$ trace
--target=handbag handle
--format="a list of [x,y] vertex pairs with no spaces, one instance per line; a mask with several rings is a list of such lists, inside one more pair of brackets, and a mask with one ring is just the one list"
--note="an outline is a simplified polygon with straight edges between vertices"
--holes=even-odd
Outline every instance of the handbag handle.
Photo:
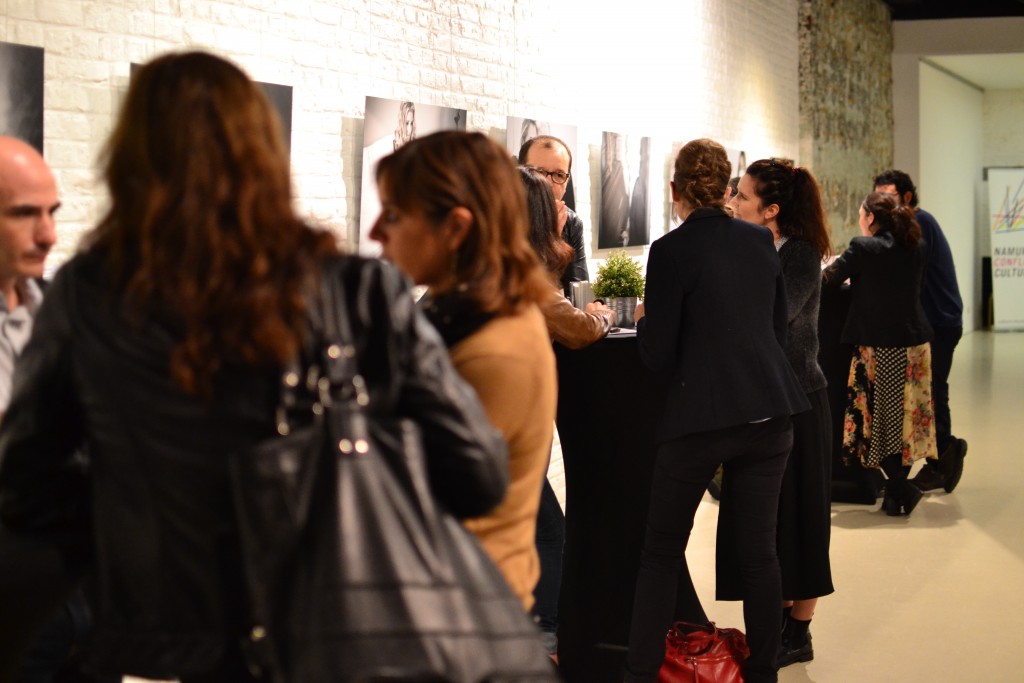
[[324,367],[324,373],[318,380],[318,389],[321,403],[325,406],[329,405],[339,396],[334,393],[350,385],[354,391],[354,399],[358,407],[364,408],[370,403],[365,381],[359,372],[354,337],[347,312],[348,308],[343,285],[338,269],[339,260],[325,265],[321,270],[318,306],[312,307],[318,315],[311,318],[315,327],[319,321],[320,327],[319,331],[322,346],[320,354]]
[[343,257],[323,264],[320,270],[318,286],[307,297],[308,304],[307,315],[313,336],[312,347],[307,357],[312,359],[303,382],[300,356],[293,357],[284,367],[280,381],[280,398],[275,413],[275,427],[280,436],[287,436],[292,429],[289,417],[297,410],[312,410],[314,415],[322,415],[324,408],[338,399],[346,386],[351,385],[356,404],[360,409],[369,404],[369,395],[364,381],[358,370],[354,338],[347,314],[347,305],[339,271]]

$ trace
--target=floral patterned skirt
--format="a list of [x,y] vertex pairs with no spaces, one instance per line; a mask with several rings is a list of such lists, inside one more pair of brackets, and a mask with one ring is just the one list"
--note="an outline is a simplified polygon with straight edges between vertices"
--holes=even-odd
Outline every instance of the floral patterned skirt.
[[901,453],[903,465],[909,465],[923,457],[937,457],[933,406],[931,392],[931,362],[930,345],[926,343],[915,347],[855,347],[848,383],[843,443],[844,457],[848,464],[856,460],[866,467],[877,467],[886,456]]

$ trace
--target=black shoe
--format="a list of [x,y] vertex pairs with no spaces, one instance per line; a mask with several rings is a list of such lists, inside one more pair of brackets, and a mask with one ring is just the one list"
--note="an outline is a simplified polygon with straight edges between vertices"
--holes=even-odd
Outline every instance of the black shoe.
[[707,489],[712,498],[719,502],[721,498],[723,474],[723,470],[720,465],[713,478],[708,484]]
[[891,487],[887,487],[883,499],[882,505],[880,509],[888,516],[899,516],[901,513],[901,500],[896,494],[890,492]]
[[780,645],[776,663],[779,669],[795,663],[812,661],[814,657],[811,636],[809,631],[805,640],[801,645],[792,644],[784,639]]
[[968,446],[966,440],[957,437],[944,452],[940,459],[940,465],[942,456],[946,458],[945,466],[947,470],[945,478],[944,491],[951,494],[958,484],[963,474],[964,458],[966,457]]
[[944,487],[945,483],[945,478],[935,465],[930,462],[925,464],[915,477],[911,481],[922,491],[928,491]]
[[909,516],[920,501],[923,496],[921,489],[911,482],[906,482],[903,488],[903,492],[901,504],[903,514]]

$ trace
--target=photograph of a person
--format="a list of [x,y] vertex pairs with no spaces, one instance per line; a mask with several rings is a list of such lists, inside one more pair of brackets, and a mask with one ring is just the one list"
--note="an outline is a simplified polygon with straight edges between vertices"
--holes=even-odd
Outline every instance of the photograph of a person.
[[650,138],[624,135],[611,132],[602,132],[601,163],[600,206],[598,239],[598,249],[618,248],[650,244],[649,215]]
[[466,130],[466,110],[415,103],[411,101],[396,100],[367,96],[365,109],[358,251],[359,255],[375,257],[381,254],[380,244],[370,239],[369,234],[380,213],[381,208],[375,175],[376,165],[380,160],[414,139],[443,130]]
[[43,48],[0,42],[0,134],[17,138],[27,142],[42,154],[43,148],[43,88],[44,52]]
[[739,181],[746,171],[747,165],[745,151],[732,148],[726,147],[726,152],[731,165],[731,175],[728,192],[725,198],[727,207],[732,199],[736,194]]
[[[507,125],[506,148],[512,156],[518,156],[524,145],[530,140],[541,135],[552,136],[565,142],[571,151],[572,156],[576,157],[577,141],[577,125],[563,124],[531,118],[507,116]],[[576,211],[574,181],[571,175],[565,187],[565,192],[561,199],[569,209]]]

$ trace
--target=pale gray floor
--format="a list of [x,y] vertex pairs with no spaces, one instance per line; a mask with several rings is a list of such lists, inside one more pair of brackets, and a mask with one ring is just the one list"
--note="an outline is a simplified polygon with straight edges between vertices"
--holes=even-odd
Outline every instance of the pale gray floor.
[[[967,335],[957,348],[950,380],[953,432],[970,442],[963,479],[954,493],[929,492],[910,518],[890,518],[873,506],[833,504],[831,556],[836,593],[821,600],[811,628],[816,658],[811,663],[791,665],[780,672],[780,683],[831,683],[888,681],[968,683],[1024,681],[1024,432],[1024,334],[977,332]],[[708,616],[724,626],[743,626],[740,603],[714,602],[714,550],[717,504],[707,495],[698,513],[687,557]]]
[[[834,504],[832,515],[832,563],[836,593],[820,601],[811,629],[814,637],[815,661],[791,666],[780,672],[780,683],[914,682],[992,683],[1024,681],[1024,415],[1024,333],[975,332],[964,337],[957,350],[950,382],[954,433],[968,440],[970,447],[963,479],[955,493],[929,492],[910,518],[888,518],[874,506]],[[714,601],[714,547],[718,505],[707,495],[698,512],[687,557],[708,615],[722,626],[742,626],[741,604]],[[556,443],[549,475],[560,498],[565,495],[560,447]]]

